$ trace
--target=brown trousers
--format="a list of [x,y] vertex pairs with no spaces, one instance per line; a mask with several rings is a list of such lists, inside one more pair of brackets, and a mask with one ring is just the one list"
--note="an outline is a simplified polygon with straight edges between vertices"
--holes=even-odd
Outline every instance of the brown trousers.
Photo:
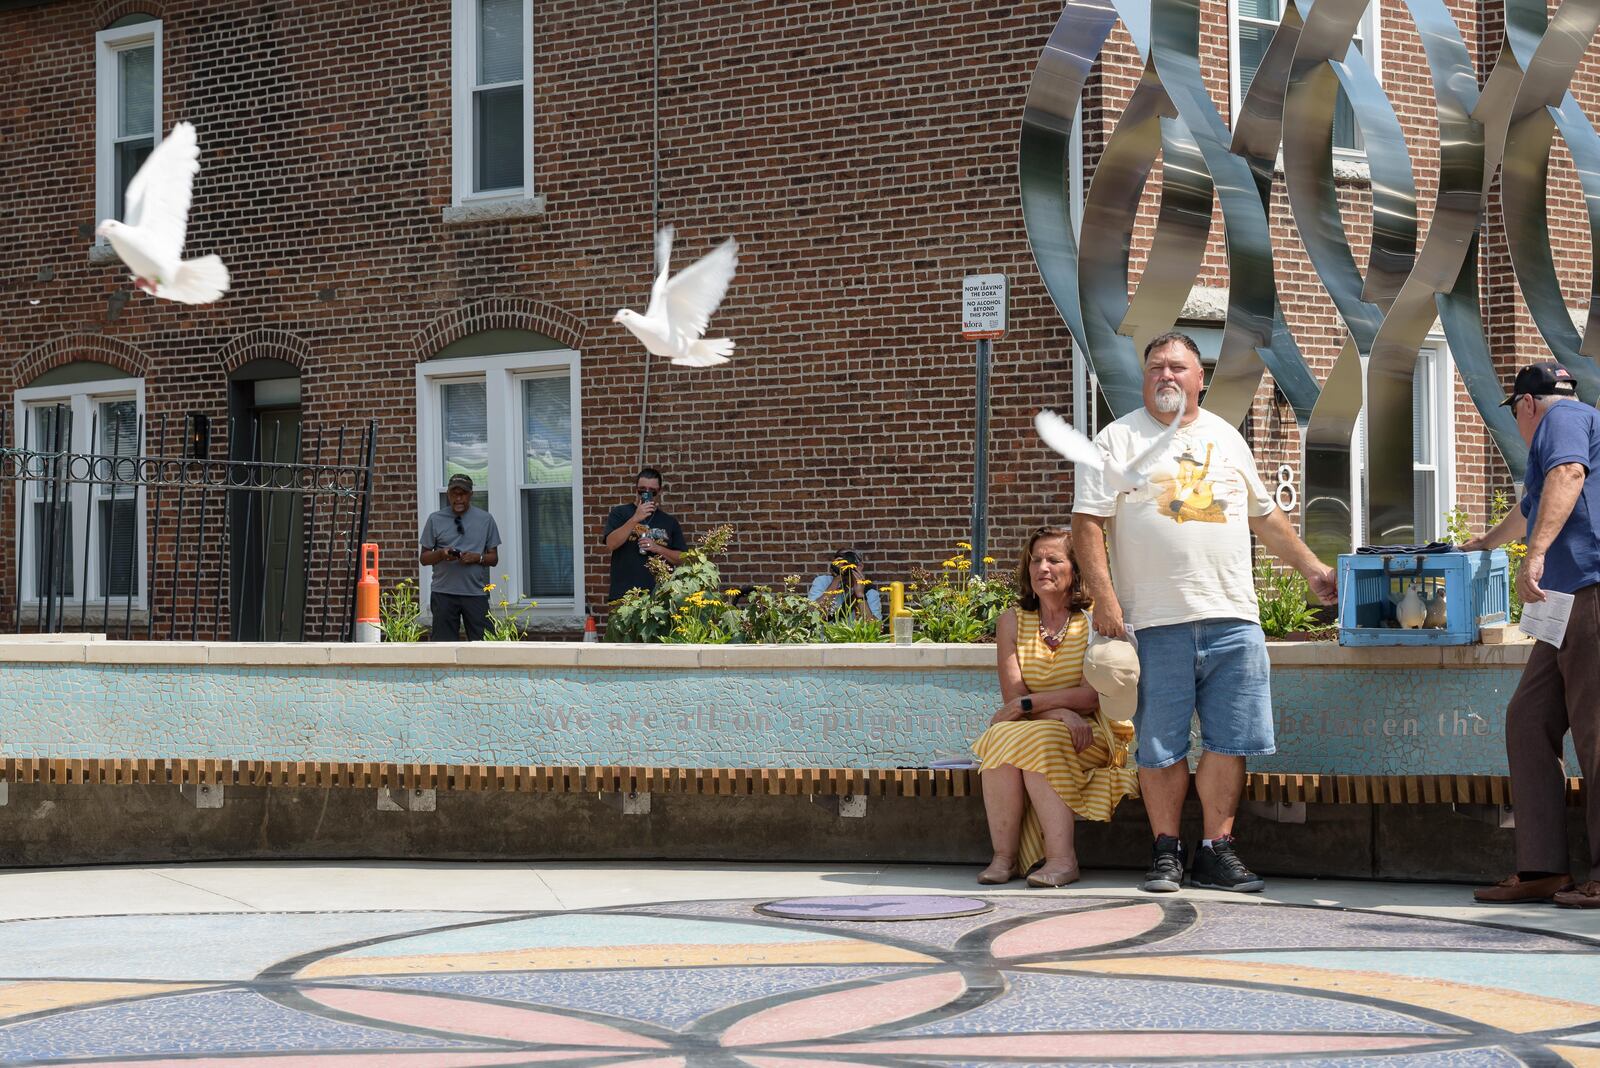
[[1564,766],[1564,736],[1571,731],[1583,779],[1590,862],[1590,879],[1600,880],[1600,583],[1577,590],[1564,642],[1559,650],[1542,641],[1535,644],[1517,689],[1508,706],[1505,730],[1514,807],[1517,868],[1523,871],[1569,871],[1566,825],[1566,770]]

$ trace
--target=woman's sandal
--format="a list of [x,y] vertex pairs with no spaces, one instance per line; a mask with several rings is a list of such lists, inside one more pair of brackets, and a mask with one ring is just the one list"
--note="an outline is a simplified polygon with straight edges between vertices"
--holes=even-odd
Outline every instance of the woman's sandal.
[[1039,869],[1027,876],[1027,884],[1032,887],[1047,888],[1059,888],[1079,881],[1081,876],[1079,868],[1075,865],[1071,867],[1052,869],[1045,867]]
[[1015,857],[1009,858],[996,855],[988,867],[977,876],[977,883],[987,885],[997,885],[1007,883],[1015,879],[1019,873]]

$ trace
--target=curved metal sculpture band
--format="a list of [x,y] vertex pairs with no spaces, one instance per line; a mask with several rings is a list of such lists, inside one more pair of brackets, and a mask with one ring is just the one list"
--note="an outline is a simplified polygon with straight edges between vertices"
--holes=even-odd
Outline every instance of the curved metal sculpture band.
[[[1600,300],[1592,299],[1581,337],[1565,304],[1548,233],[1548,160],[1554,133],[1560,132],[1576,163],[1587,206],[1594,262],[1591,290],[1600,295],[1600,139],[1567,88],[1600,22],[1600,0],[1566,0],[1548,25],[1542,0],[1507,0],[1507,45],[1481,93],[1472,58],[1444,0],[1406,0],[1406,10],[1422,42],[1434,92],[1439,140],[1438,193],[1421,250],[1413,163],[1395,109],[1353,39],[1369,0],[1285,0],[1283,14],[1229,132],[1201,78],[1198,0],[1068,0],[1029,87],[1021,144],[1020,175],[1025,224],[1046,287],[1116,416],[1142,405],[1139,347],[1175,324],[1200,273],[1216,198],[1225,232],[1229,281],[1226,327],[1204,405],[1236,424],[1247,417],[1265,370],[1270,372],[1303,426],[1304,534],[1324,560],[1348,549],[1356,523],[1351,458],[1355,430],[1364,410],[1367,456],[1411,456],[1417,354],[1439,322],[1459,374],[1513,475],[1520,478],[1526,457],[1491,359],[1479,303],[1477,245],[1489,187],[1502,162],[1505,220],[1517,282],[1552,353],[1573,371],[1587,400],[1600,393]],[[1319,388],[1284,318],[1276,287],[1271,228],[1272,186],[1279,149],[1295,232],[1345,326],[1346,342]],[[1082,210],[1082,246],[1073,229],[1071,147],[1085,85],[1116,22],[1128,28],[1144,64],[1139,84],[1104,144]],[[1356,119],[1372,180],[1370,240],[1363,273],[1341,216],[1333,146],[1335,116],[1342,95]],[[1410,464],[1367,464],[1364,527],[1375,541],[1415,539],[1418,503]],[[1141,200],[1159,158],[1162,169],[1159,213],[1144,268],[1130,298],[1130,253]]]

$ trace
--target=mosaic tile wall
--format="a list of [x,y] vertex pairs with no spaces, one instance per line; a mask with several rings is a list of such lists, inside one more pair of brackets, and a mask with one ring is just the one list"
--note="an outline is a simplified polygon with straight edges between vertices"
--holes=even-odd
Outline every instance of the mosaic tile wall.
[[[0,666],[0,754],[16,757],[112,758],[129,756],[489,764],[617,764],[700,767],[896,767],[966,756],[998,702],[992,671],[780,670],[447,669],[18,665]],[[1503,709],[1520,675],[1519,668],[1403,669],[1314,669],[1276,668],[1273,685],[1279,730],[1279,754],[1251,761],[1254,770],[1350,774],[1504,774]]]

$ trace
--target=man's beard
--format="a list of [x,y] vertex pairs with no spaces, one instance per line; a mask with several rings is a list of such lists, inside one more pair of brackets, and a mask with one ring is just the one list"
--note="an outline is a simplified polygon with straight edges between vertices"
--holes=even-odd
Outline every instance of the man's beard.
[[1173,387],[1167,387],[1158,390],[1155,397],[1155,406],[1159,412],[1169,414],[1177,412],[1182,400],[1182,393],[1180,389]]

